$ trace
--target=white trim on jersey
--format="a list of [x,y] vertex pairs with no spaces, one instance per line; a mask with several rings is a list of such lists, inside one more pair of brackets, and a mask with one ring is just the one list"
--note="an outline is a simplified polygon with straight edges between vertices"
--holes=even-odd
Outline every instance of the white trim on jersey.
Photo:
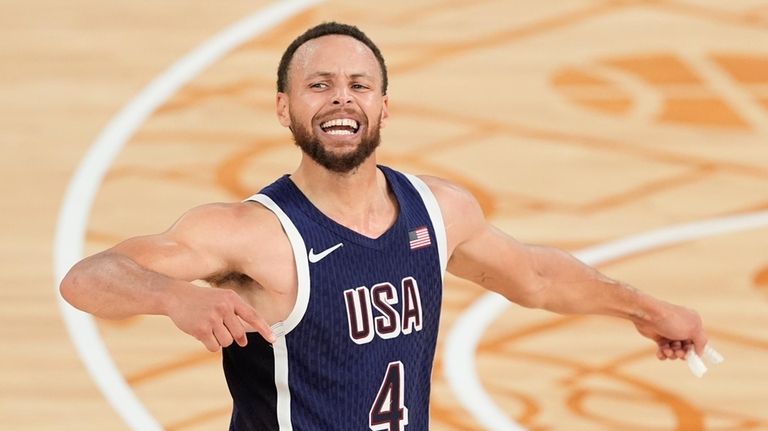
[[291,220],[273,200],[264,194],[256,194],[245,200],[258,202],[275,214],[279,220],[288,238],[292,248],[297,274],[297,296],[295,305],[285,320],[272,325],[273,331],[277,338],[273,346],[275,361],[275,382],[277,390],[277,410],[278,422],[280,431],[292,431],[290,390],[288,382],[288,351],[285,336],[297,326],[304,316],[308,305],[310,294],[310,285],[309,266],[306,247],[302,237]]
[[275,369],[275,382],[277,394],[277,408],[278,429],[281,431],[292,431],[291,408],[291,400],[290,389],[288,383],[288,351],[285,337],[278,337],[272,345],[275,359],[274,363]]
[[302,237],[291,220],[273,200],[267,196],[262,194],[256,194],[247,199],[249,201],[254,201],[258,202],[274,213],[278,218],[291,244],[293,252],[297,273],[297,281],[298,281],[296,302],[288,317],[283,321],[272,326],[276,332],[275,336],[279,336],[287,334],[295,328],[302,319],[305,313],[309,301],[310,291],[310,285],[309,266],[307,258],[307,250]]
[[436,198],[429,187],[421,179],[414,175],[403,173],[417,190],[421,197],[430,216],[435,232],[435,236],[437,241],[441,271],[441,276],[444,281],[447,264],[447,243],[445,227],[441,211]]

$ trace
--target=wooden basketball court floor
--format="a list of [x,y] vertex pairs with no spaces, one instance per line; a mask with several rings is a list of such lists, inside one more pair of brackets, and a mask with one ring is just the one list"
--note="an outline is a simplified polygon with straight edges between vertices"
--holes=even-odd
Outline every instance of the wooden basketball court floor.
[[528,429],[541,430],[768,430],[768,220],[768,2],[703,0],[423,1],[356,2],[352,1],[297,2],[169,0],[132,2],[5,0],[1,17],[2,224],[0,287],[0,428],[11,430],[225,430],[231,403],[220,370],[220,357],[175,330],[167,319],[144,317],[117,322],[93,321],[58,305],[56,281],[74,260],[132,235],[161,231],[186,209],[205,202],[240,200],[294,166],[299,154],[273,115],[274,73],[284,46],[307,26],[331,19],[357,24],[381,46],[390,68],[392,118],[383,135],[382,162],[415,173],[430,173],[458,181],[477,193],[490,219],[520,240],[560,246],[649,293],[698,309],[725,363],[696,380],[682,362],[658,362],[651,345],[626,322],[600,317],[561,316],[504,304],[468,283],[448,277],[432,397],[432,430]]

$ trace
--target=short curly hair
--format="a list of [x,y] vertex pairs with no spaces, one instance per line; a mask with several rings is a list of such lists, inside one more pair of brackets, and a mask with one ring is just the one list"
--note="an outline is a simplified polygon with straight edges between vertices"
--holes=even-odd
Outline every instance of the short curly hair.
[[386,65],[380,50],[371,40],[371,39],[355,26],[334,22],[325,22],[309,29],[304,33],[296,38],[287,48],[283,54],[277,72],[277,92],[285,92],[288,82],[288,69],[296,51],[300,46],[310,40],[329,35],[342,35],[351,37],[359,41],[367,46],[372,51],[380,66],[383,78],[382,89],[382,93],[386,96],[388,84],[388,78]]

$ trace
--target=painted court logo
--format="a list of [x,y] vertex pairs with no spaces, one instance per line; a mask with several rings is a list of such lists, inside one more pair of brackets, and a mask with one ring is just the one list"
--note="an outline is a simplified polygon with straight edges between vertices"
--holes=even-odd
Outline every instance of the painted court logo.
[[[552,85],[571,102],[593,111],[622,116],[640,116],[655,123],[738,129],[750,129],[756,126],[755,117],[768,118],[768,94],[764,90],[768,82],[768,58],[743,54],[721,53],[683,55],[659,52],[642,55],[596,58],[584,67],[567,67],[554,74],[551,80]],[[643,88],[644,100],[639,100],[636,96],[636,88]],[[724,89],[731,89],[726,96]]]

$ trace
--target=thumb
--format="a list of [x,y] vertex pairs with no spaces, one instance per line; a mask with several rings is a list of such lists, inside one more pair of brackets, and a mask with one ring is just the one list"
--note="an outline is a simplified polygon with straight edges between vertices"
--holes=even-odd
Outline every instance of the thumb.
[[704,355],[704,351],[706,346],[708,342],[708,338],[703,331],[699,331],[698,333],[694,335],[693,339],[692,339],[696,353],[700,357]]

